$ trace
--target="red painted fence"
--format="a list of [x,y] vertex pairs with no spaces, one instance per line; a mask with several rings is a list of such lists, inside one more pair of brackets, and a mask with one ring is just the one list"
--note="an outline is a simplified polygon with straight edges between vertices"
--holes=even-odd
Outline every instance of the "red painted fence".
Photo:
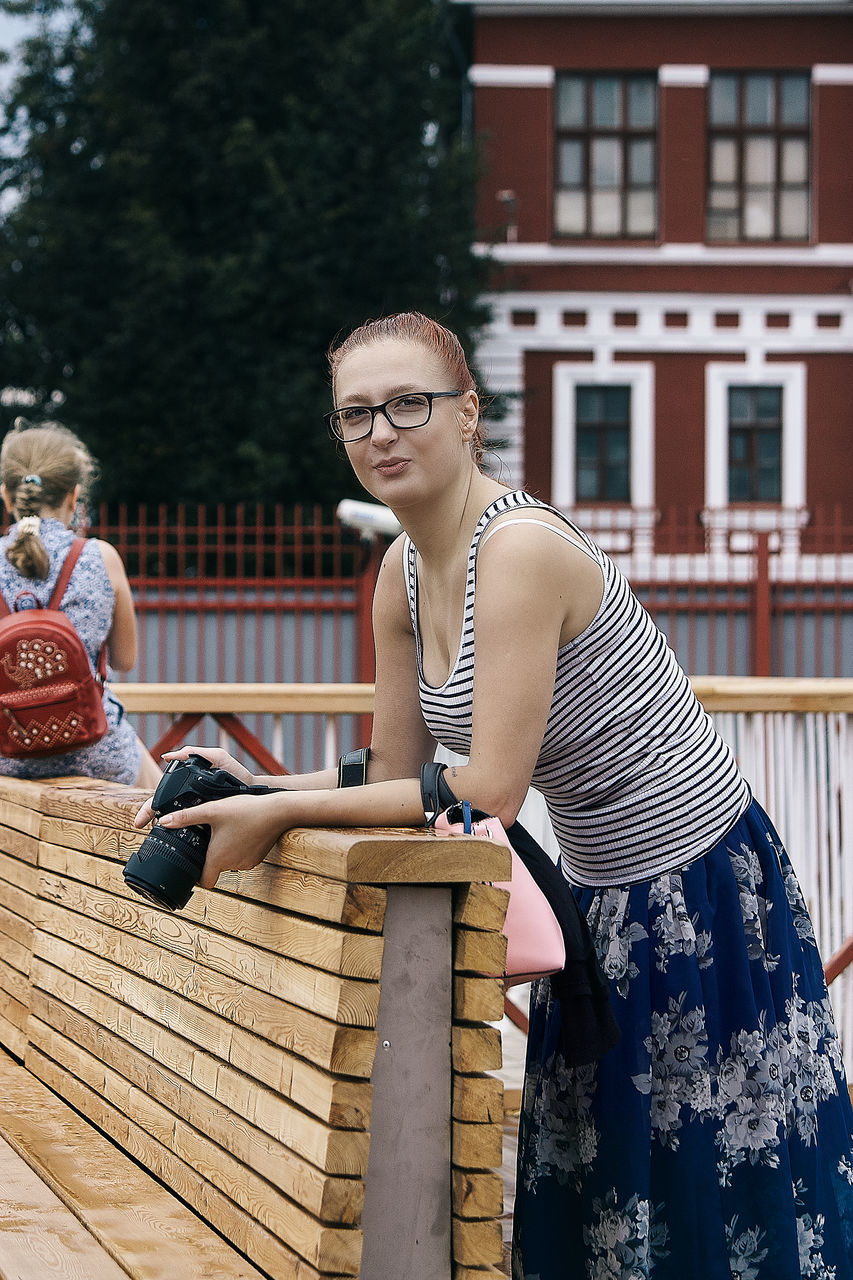
[[[371,545],[338,523],[333,514],[316,507],[177,507],[99,509],[91,531],[115,544],[126,563],[147,638],[133,680],[369,680],[372,676],[370,601],[383,540]],[[672,511],[658,526],[652,549],[614,544],[612,553],[692,674],[775,675],[840,677],[853,675],[853,530],[836,512],[815,514],[790,540],[768,533],[730,532],[721,550],[698,520],[681,519]],[[320,645],[299,626],[288,636],[258,621],[284,615],[335,619],[320,660]],[[271,649],[291,656],[291,669],[262,668],[259,658]],[[194,644],[200,614],[208,618],[203,641]],[[171,632],[164,621],[168,614],[175,620]],[[225,618],[235,621],[229,638]],[[174,666],[176,649],[183,665]]]

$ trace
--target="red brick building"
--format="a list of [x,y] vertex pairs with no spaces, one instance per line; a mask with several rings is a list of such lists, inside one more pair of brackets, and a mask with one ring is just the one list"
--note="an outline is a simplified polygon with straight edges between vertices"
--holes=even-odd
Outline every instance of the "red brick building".
[[793,548],[818,507],[839,507],[844,525],[853,526],[853,10],[851,2],[732,0],[727,3],[603,3],[598,0],[457,0],[474,10],[474,55],[470,75],[484,167],[478,199],[479,237],[494,260],[493,322],[479,352],[480,366],[492,389],[513,393],[501,431],[511,478],[561,507],[582,509],[585,526],[605,530],[612,549],[665,549],[673,521],[705,524],[721,547],[730,528],[787,530],[780,542]]

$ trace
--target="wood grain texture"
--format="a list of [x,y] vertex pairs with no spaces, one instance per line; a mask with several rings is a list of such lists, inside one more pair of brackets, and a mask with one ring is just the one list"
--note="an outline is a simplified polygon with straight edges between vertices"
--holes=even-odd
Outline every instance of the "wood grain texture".
[[502,1062],[502,1052],[499,1028],[488,1026],[454,1026],[452,1030],[452,1058],[454,1070],[466,1074],[500,1069]]
[[[225,873],[214,892],[196,890],[181,913],[162,912],[132,892],[122,878],[123,863],[145,836],[130,826],[142,794],[114,785],[71,779],[7,787],[0,783],[0,977],[0,1041],[24,1059],[30,1074],[49,1085],[249,1257],[247,1276],[258,1266],[273,1280],[344,1280],[359,1273],[362,1240],[360,1226],[369,1156],[377,1013],[383,972],[388,894],[399,885],[450,885],[442,911],[454,913],[453,1002],[446,1012],[452,1076],[451,1159],[443,1186],[452,1190],[454,1267],[489,1275],[496,1232],[500,1239],[503,1089],[492,1073],[500,1064],[501,979],[506,943],[501,931],[508,895],[485,881],[508,876],[508,851],[481,839],[442,838],[420,831],[300,831],[288,833],[263,865],[248,873]],[[96,1229],[63,1192],[63,1200],[133,1278],[156,1280],[121,1241],[121,1215]],[[228,1270],[210,1269],[210,1280],[231,1280]],[[177,1266],[167,1274],[192,1280],[196,1274]],[[38,1167],[48,1187],[57,1175]],[[392,977],[400,981],[398,955]]]
[[479,837],[455,836],[442,837],[430,832],[412,829],[388,830],[363,829],[333,830],[296,829],[286,834],[268,856],[273,863],[359,883],[398,884],[410,883],[449,884],[470,881],[507,881],[511,874],[511,859],[507,847]]
[[0,1201],[0,1280],[127,1280],[127,1274],[104,1250],[59,1198],[5,1141],[0,1138],[0,1185],[4,1189]]
[[[57,1032],[185,1120],[202,1129],[228,1150],[276,1183],[276,1163],[280,1158],[294,1176],[304,1177],[312,1196],[314,1184],[324,1186],[326,1180],[315,1180],[314,1172],[336,1175],[362,1176],[367,1165],[368,1137],[364,1131],[335,1129],[308,1115],[277,1094],[264,1089],[213,1060],[197,1064],[193,1079],[172,1070],[161,1056],[150,1058],[142,1048],[131,1044],[55,998],[36,991],[29,1037],[47,1053],[45,1027]],[[319,1199],[312,1209],[324,1218]],[[305,1161],[311,1162],[312,1168],[303,1167]],[[352,1195],[352,1188],[342,1189]]]
[[454,979],[453,1006],[453,1016],[456,1021],[474,1023],[500,1021],[503,1015],[504,1003],[504,983],[502,978],[458,975]]
[[500,930],[504,922],[509,901],[509,892],[490,884],[473,883],[459,886],[454,893],[454,923],[472,928],[491,932]]
[[[321,1015],[341,1025],[369,1028],[375,1026],[379,997],[378,983],[342,978],[282,957],[235,945],[236,958],[216,935],[202,943],[189,956],[43,899],[37,905],[41,932],[37,951],[45,934],[51,934],[101,958],[107,958],[128,971],[141,974],[168,989],[184,991],[198,1001],[227,1011],[244,1024],[254,1018],[254,1027],[276,991],[285,994],[289,1003]],[[177,948],[186,934],[179,917],[157,912],[162,918],[163,937],[170,936]]]
[[181,914],[161,910],[135,894],[113,892],[43,870],[38,889],[41,897],[167,948],[224,972],[248,978],[257,970],[255,985],[267,990],[279,985],[279,960],[290,959],[340,975],[379,981],[383,946],[381,937],[322,923],[221,895],[199,894]]
[[[229,1125],[221,1109],[209,1107],[203,1093],[185,1088],[177,1111],[36,1019],[31,1029],[27,1061],[40,1062],[33,1049],[63,1068],[63,1088],[73,1090],[79,1082],[182,1160],[200,1178],[224,1190],[235,1203],[311,1261],[318,1261],[324,1237],[328,1247],[330,1239],[324,1223],[351,1224],[359,1218],[364,1189],[360,1179],[329,1177],[258,1132]],[[349,1140],[359,1141],[364,1135],[349,1135]],[[225,1138],[228,1145],[219,1145],[216,1138]]]
[[457,972],[484,975],[503,975],[506,968],[507,939],[502,932],[489,932],[457,925],[454,931],[454,967]]
[[455,1218],[453,1224],[453,1260],[464,1265],[498,1264],[502,1261],[503,1249],[501,1226],[497,1220],[472,1221]]
[[[215,928],[226,928],[245,939],[242,929],[246,909],[253,903],[262,904],[263,910],[258,920],[276,919],[275,908],[373,933],[381,933],[386,901],[385,890],[378,886],[350,884],[265,863],[249,871],[223,873],[215,890],[205,893],[196,890],[182,913],[184,917]],[[136,901],[138,897],[126,883],[122,875],[123,861],[114,861],[106,856],[42,840],[39,844],[39,866],[49,871]]]
[[504,1087],[499,1077],[487,1074],[475,1075],[465,1075],[455,1072],[453,1081],[452,1114],[455,1119],[473,1123],[502,1123],[504,1116]]
[[454,1169],[452,1176],[453,1211],[455,1216],[475,1219],[498,1218],[503,1210],[503,1183],[500,1174],[492,1171],[476,1172]]
[[0,1134],[135,1280],[161,1280],[165,1274],[185,1280],[264,1280],[255,1267],[239,1256],[190,1210],[144,1172],[26,1070],[0,1054]]
[[376,1049],[376,1031],[342,1026],[271,996],[265,996],[216,975],[215,983],[208,974],[189,970],[176,976],[172,965],[164,966],[150,978],[140,976],[109,960],[71,945],[60,938],[44,933],[37,936],[32,976],[33,986],[42,984],[41,960],[64,972],[85,974],[86,983],[139,1011],[248,1074],[274,1086],[290,1072],[281,1050],[297,1054],[315,1065],[346,1075],[369,1077]]
[[499,1168],[502,1158],[503,1128],[501,1124],[471,1124],[454,1120],[452,1124],[452,1161],[454,1166],[460,1169],[481,1171]]
[[[299,1263],[313,1269],[313,1263],[298,1253],[232,1199],[224,1187],[199,1177],[198,1171],[95,1092],[30,1046],[27,1057],[28,1070],[58,1092],[114,1140],[194,1209],[197,1213],[277,1280],[288,1280],[301,1275],[316,1277],[321,1270],[345,1275],[357,1274],[357,1257],[360,1252],[360,1234],[355,1228],[348,1232],[322,1228],[319,1224],[310,1233],[307,1226],[300,1237],[321,1259],[315,1270],[299,1271]],[[152,1280],[162,1280],[162,1273],[153,1272]],[[219,1280],[218,1273],[212,1271],[210,1280]]]
[[369,1121],[372,1090],[368,1081],[343,1079],[289,1054],[279,1053],[279,1070],[269,1081],[255,1079],[149,1017],[52,966],[40,963],[38,987],[31,994],[31,1011],[62,1031],[73,1024],[73,1039],[96,1052],[104,1037],[119,1037],[180,1078],[204,1088],[210,1097],[283,1142],[287,1142],[289,1102],[294,1103],[300,1117],[305,1112],[336,1128],[365,1130]]

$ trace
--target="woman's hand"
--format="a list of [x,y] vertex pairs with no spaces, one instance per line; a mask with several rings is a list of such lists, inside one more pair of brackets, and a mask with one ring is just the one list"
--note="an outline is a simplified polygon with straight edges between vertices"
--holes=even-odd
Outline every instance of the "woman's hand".
[[209,889],[214,886],[221,872],[229,870],[238,871],[250,869],[261,863],[273,845],[288,825],[284,807],[286,792],[277,792],[271,795],[252,795],[234,796],[163,815],[158,821],[159,825],[173,829],[196,825],[208,825],[211,829],[211,837],[200,882],[201,887]]
[[[198,755],[209,761],[212,767],[230,772],[242,782],[251,785],[255,783],[255,776],[226,751],[221,748],[186,745],[178,749],[163,754],[162,759],[168,763],[177,760],[185,760],[192,754]],[[149,799],[140,808],[134,818],[134,827],[141,828],[153,821],[155,816]]]
[[255,776],[224,749],[217,747],[210,747],[194,745],[185,745],[175,750],[164,753],[161,758],[167,762],[179,759],[187,759],[191,754],[198,755],[209,761],[213,768],[226,770],[246,784],[251,785],[255,782]]

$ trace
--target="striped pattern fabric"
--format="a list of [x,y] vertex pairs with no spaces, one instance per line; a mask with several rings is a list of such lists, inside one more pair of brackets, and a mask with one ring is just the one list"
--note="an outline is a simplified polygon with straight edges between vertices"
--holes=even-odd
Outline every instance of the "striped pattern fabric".
[[[713,846],[745,811],[752,797],[731,752],[715,730],[663,636],[608,556],[559,512],[553,512],[563,519],[573,541],[599,564],[604,580],[603,600],[593,621],[581,635],[559,650],[551,709],[531,784],[545,797],[567,878],[578,885],[627,884],[644,880],[691,861]],[[469,551],[462,635],[457,659],[444,686],[431,688],[424,679],[418,616],[417,551],[409,538],[403,548],[409,604],[416,639],[421,709],[430,732],[446,748],[465,755],[470,750],[475,650],[473,619],[478,546],[489,523],[510,511],[554,511],[521,490],[502,495],[481,514]]]

